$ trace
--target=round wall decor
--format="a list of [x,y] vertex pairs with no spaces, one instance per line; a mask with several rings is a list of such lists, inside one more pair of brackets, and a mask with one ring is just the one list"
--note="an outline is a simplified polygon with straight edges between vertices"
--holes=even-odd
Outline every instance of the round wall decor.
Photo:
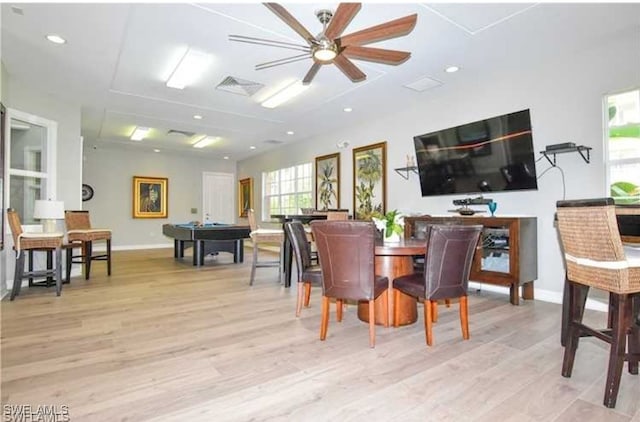
[[91,186],[87,184],[83,184],[82,187],[82,201],[86,201],[90,200],[93,196],[94,195],[94,191],[92,187]]

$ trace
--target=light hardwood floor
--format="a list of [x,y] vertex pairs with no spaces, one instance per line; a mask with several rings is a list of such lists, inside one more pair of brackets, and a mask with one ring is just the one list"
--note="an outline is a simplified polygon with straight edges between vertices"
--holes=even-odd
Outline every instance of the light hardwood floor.
[[[342,323],[336,323],[333,309],[326,342],[319,341],[320,290],[312,290],[311,307],[304,309],[300,318],[294,316],[296,291],[279,286],[275,268],[258,268],[255,286],[249,287],[250,262],[234,266],[228,253],[208,260],[204,268],[192,268],[189,256],[182,262],[173,261],[172,250],[114,252],[113,276],[107,278],[104,263],[95,263],[90,281],[77,277],[56,298],[53,289],[26,288],[14,302],[2,301],[1,366],[2,404],[68,405],[72,421],[321,421],[325,420],[408,421],[640,421],[640,378],[624,371],[616,410],[609,410],[602,405],[608,351],[604,343],[591,339],[581,340],[572,379],[564,379],[560,373],[563,350],[559,343],[560,305],[527,301],[516,307],[509,304],[508,296],[476,291],[469,293],[470,341],[461,340],[457,304],[448,309],[441,307],[439,322],[434,326],[435,346],[425,347],[421,308],[417,324],[399,328],[377,328],[376,349],[368,348],[368,326],[357,319],[355,306],[348,306]],[[601,313],[589,313],[586,318],[605,321]]]

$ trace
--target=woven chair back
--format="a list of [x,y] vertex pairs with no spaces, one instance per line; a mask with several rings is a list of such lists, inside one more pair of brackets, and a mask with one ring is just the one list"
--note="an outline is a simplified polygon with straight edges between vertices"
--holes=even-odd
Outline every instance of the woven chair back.
[[17,212],[14,209],[10,208],[7,211],[7,216],[10,229],[12,233],[14,244],[18,244],[18,238],[23,232],[19,216]]
[[91,229],[91,225],[88,211],[65,211],[65,222],[67,230],[84,230]]
[[564,250],[568,279],[581,284],[620,294],[640,292],[640,271],[636,270],[632,271],[625,265],[626,258],[617,223],[614,201],[610,198],[563,201],[557,201],[557,211],[558,227],[561,243]]

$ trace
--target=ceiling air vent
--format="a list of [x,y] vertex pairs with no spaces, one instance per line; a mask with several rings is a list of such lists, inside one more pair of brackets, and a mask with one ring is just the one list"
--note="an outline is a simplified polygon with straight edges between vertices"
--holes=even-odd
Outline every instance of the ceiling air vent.
[[403,85],[404,87],[420,92],[422,92],[442,85],[442,82],[428,77],[424,77],[409,84]]
[[216,86],[216,89],[241,95],[246,96],[251,96],[258,92],[264,85],[259,83],[250,81],[235,77],[227,76],[221,83]]
[[269,140],[265,140],[264,143],[274,145],[279,145],[284,143],[283,141],[271,139]]
[[182,135],[187,137],[191,137],[196,133],[194,132],[179,130],[171,129],[166,133],[169,135],[175,134],[180,135]]

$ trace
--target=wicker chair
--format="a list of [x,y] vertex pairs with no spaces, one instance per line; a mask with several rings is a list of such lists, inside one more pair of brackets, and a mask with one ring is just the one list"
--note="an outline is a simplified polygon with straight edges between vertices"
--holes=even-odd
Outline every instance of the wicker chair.
[[[85,274],[85,279],[89,280],[92,261],[107,261],[107,274],[111,276],[111,242],[112,234],[110,229],[102,229],[92,228],[91,225],[88,211],[73,211],[67,210],[65,213],[65,220],[68,240],[71,245],[67,246],[67,271],[69,271],[71,263],[77,263],[84,264]],[[106,252],[103,254],[93,254],[93,241],[106,241]],[[81,255],[73,255],[73,245],[80,243],[81,251]]]
[[[256,219],[254,209],[249,209],[247,212],[249,223],[251,230],[250,236],[252,240],[253,248],[253,255],[250,279],[250,285],[254,284],[256,268],[263,267],[278,267],[280,278],[282,277],[283,264],[284,260],[282,256],[284,248],[283,249],[284,237],[284,230],[280,229],[264,229],[259,227]],[[260,245],[278,245],[280,248],[279,260],[258,261],[258,250]]]
[[[567,333],[562,372],[563,377],[570,377],[580,337],[592,336],[611,344],[604,398],[604,405],[611,408],[615,407],[624,361],[629,361],[629,373],[638,374],[638,363],[640,359],[640,324],[637,319],[640,312],[640,251],[623,246],[618,229],[614,203],[611,198],[568,201],[558,201],[557,206],[558,228],[566,262],[568,294],[563,304],[563,310],[568,316]],[[596,329],[583,324],[584,302],[590,286],[610,293],[610,329]]]
[[[22,280],[26,278],[43,277],[55,277],[56,287],[56,295],[60,297],[62,286],[61,255],[61,251],[63,239],[63,233],[27,233],[23,232],[19,216],[15,210],[9,208],[7,211],[7,217],[13,238],[16,257],[14,279],[10,299],[13,300],[19,294],[21,286]],[[24,272],[25,251],[35,251],[55,251],[55,267],[49,267],[45,270]]]

